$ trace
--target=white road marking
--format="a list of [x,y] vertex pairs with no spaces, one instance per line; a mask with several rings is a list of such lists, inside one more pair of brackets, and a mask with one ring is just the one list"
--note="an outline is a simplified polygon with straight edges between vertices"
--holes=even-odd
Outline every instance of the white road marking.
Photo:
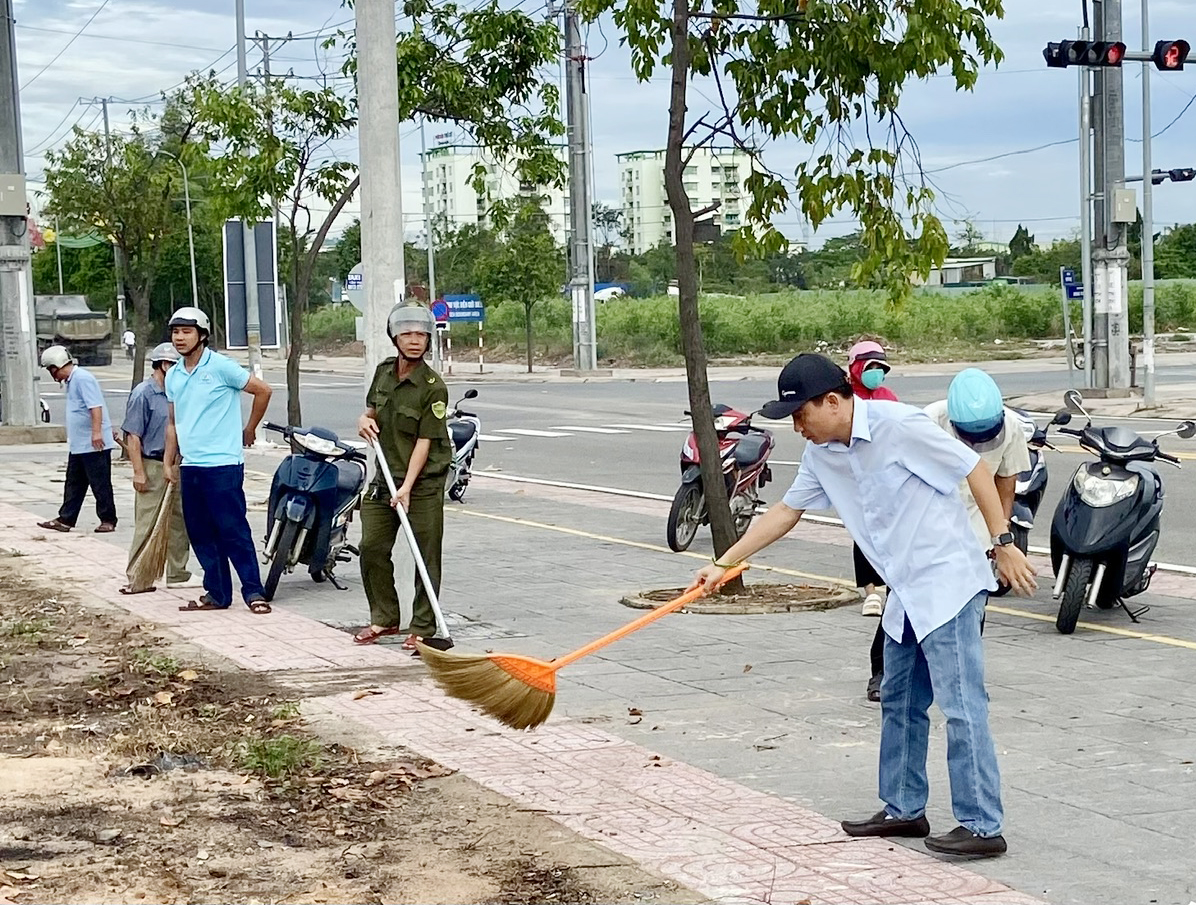
[[569,434],[551,431],[547,431],[532,429],[511,428],[507,429],[494,429],[503,434],[514,434],[522,436],[551,438],[566,437],[570,436]]
[[513,437],[499,436],[482,433],[478,435],[480,440],[488,442],[504,442],[502,441],[513,442],[519,438]]
[[572,425],[565,426],[563,425],[557,425],[552,428],[559,430],[577,431],[586,433],[609,434],[623,434],[630,433],[629,430],[601,427],[578,426]]
[[657,432],[689,432],[690,428],[685,426],[675,425],[670,426],[637,424],[611,424],[606,427],[634,430],[641,430]]

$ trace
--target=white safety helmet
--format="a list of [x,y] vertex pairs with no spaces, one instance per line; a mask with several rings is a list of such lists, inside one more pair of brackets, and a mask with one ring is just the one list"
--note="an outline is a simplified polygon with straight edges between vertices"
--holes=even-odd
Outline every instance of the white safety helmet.
[[156,367],[159,362],[168,362],[177,363],[181,357],[171,342],[164,342],[157,345],[152,351],[149,356],[151,367]]
[[387,322],[387,334],[393,341],[400,333],[414,331],[423,332],[432,337],[436,329],[435,320],[429,309],[420,303],[406,304],[401,303],[393,307],[389,314]]
[[210,334],[211,330],[210,321],[207,315],[200,308],[188,306],[179,309],[174,312],[168,324],[171,328],[178,326],[189,326],[194,327],[206,334]]
[[42,353],[40,361],[43,368],[61,368],[75,361],[66,347],[59,345],[54,345],[49,347]]

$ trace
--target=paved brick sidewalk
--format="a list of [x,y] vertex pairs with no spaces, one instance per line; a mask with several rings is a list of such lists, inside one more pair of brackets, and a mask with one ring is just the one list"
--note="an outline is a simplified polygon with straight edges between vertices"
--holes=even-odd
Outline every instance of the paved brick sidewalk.
[[[889,842],[846,838],[834,821],[791,802],[672,759],[580,721],[558,718],[533,734],[503,730],[456,701],[445,699],[427,679],[382,685],[383,694],[354,701],[350,692],[316,700],[314,704],[373,729],[391,742],[412,748],[511,798],[517,806],[542,811],[561,824],[721,903],[821,903],[825,905],[927,903],[1026,905],[1039,901],[974,873]],[[46,573],[86,580],[95,597],[170,629],[181,637],[254,671],[319,670],[394,670],[397,677],[423,668],[385,645],[358,649],[343,632],[279,607],[269,617],[255,616],[239,606],[225,613],[179,613],[177,607],[195,592],[173,591],[125,598],[117,590],[123,582],[124,549],[86,534],[58,535],[36,529],[34,514],[10,503],[0,503],[0,547],[21,551]]]

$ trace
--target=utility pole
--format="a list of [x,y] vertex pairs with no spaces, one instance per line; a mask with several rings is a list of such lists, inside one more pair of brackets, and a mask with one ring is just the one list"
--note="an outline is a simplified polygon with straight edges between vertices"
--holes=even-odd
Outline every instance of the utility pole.
[[358,56],[359,136],[362,262],[365,293],[364,336],[366,359],[364,377],[367,389],[380,362],[395,353],[387,334],[386,325],[390,309],[405,296],[404,239],[401,198],[397,63],[396,59],[395,0],[357,0],[354,6]]
[[578,371],[594,371],[597,366],[592,241],[592,207],[590,181],[589,88],[587,78],[587,53],[581,37],[579,20],[572,0],[565,0],[564,14],[567,120],[568,126],[571,241],[570,246],[570,281],[574,335],[574,364]]
[[0,0],[0,80],[4,81],[0,94],[0,175],[0,189],[3,201],[0,216],[0,400],[3,424],[30,427],[37,423],[37,396],[35,388],[39,364],[36,359],[29,244],[21,131],[19,94],[12,0]]
[[[249,371],[259,379],[262,374],[260,313],[258,294],[256,234],[256,222],[242,218],[246,313],[246,325]],[[245,15],[244,0],[236,0],[235,5],[237,34],[236,38],[237,54],[238,86],[243,90],[247,84],[248,78],[246,52]]]
[[[127,300],[123,269],[123,256],[119,245],[114,239],[113,246],[117,310],[117,320],[123,328],[126,324],[126,306]],[[111,168],[111,139],[109,113],[109,98],[102,98],[98,100],[102,107],[102,111],[107,165]]]
[[[1079,66],[1080,138],[1081,227],[1081,263],[1083,290],[1082,321],[1084,387],[1090,389],[1093,385],[1093,292],[1092,241],[1092,176],[1091,161],[1092,139],[1092,103],[1091,80],[1088,68]],[[1080,32],[1081,41],[1089,39],[1089,29],[1086,25]]]
[[[1143,177],[1141,255],[1143,290],[1143,405],[1152,408],[1155,404],[1155,370],[1154,359],[1155,325],[1153,222],[1153,167],[1152,154],[1151,79],[1152,63],[1143,63],[1142,70],[1142,170]],[[1141,0],[1141,20],[1142,48],[1151,47],[1150,39],[1148,0]]]
[[[425,220],[425,228],[427,251],[427,267],[428,271],[427,288],[429,306],[436,301],[435,278],[435,241],[433,227],[433,212],[431,192],[428,180],[428,156],[425,131],[426,117],[421,117],[420,133],[421,141],[421,187]],[[439,329],[432,340],[432,366],[438,373],[441,369],[440,333]]]
[[58,222],[58,218],[55,216],[55,242],[57,270],[59,293],[61,295],[65,294],[64,287],[62,252],[62,248],[60,240],[60,234]]

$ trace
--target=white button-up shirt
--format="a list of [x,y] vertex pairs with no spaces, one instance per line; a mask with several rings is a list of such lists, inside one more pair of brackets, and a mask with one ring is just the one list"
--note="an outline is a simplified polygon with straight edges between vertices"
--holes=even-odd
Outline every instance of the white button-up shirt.
[[884,632],[900,642],[907,616],[919,641],[955,617],[979,591],[996,589],[991,566],[971,527],[958,487],[980,460],[976,453],[940,429],[922,410],[891,401],[866,400],[855,397],[849,447],[837,441],[806,445],[798,475],[782,501],[794,510],[835,508],[853,538],[890,589],[883,618]]

